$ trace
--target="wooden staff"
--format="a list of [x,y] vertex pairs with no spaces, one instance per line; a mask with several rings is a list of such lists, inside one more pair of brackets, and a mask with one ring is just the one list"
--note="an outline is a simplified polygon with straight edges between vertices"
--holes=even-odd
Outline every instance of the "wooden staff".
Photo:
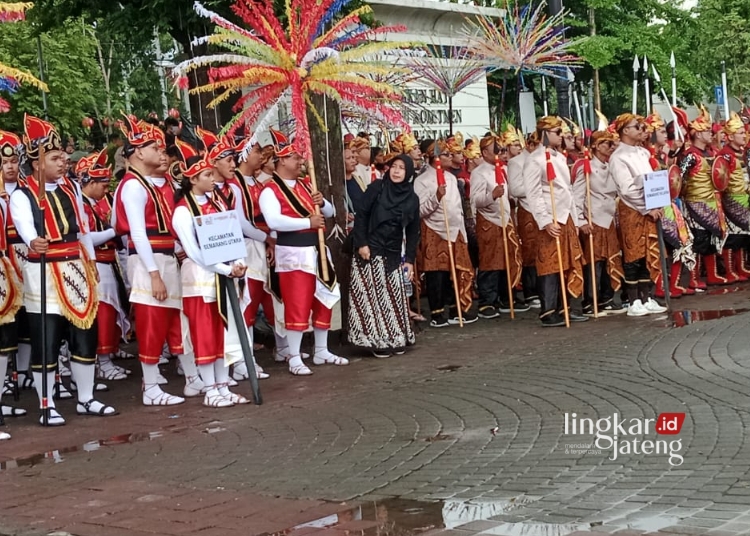
[[585,160],[584,165],[584,175],[586,183],[587,209],[587,218],[590,231],[588,235],[589,245],[590,250],[591,276],[592,294],[594,314],[594,318],[598,318],[598,308],[597,285],[595,263],[593,227],[592,216],[591,199],[590,176],[591,172],[590,167],[590,156],[587,150],[584,155]]
[[[49,357],[47,353],[47,336],[46,299],[46,254],[40,254],[40,279],[41,323],[40,336],[42,348],[42,398],[41,402],[42,410],[42,422],[43,426],[48,426],[49,422],[48,392],[47,371]],[[38,166],[38,201],[40,212],[40,218],[37,233],[40,238],[46,238],[45,219],[46,198],[45,151],[43,144],[40,144],[38,148],[39,165]]]
[[421,286],[420,282],[416,256],[414,262],[414,277],[413,288],[415,293],[416,299],[416,304],[417,314],[421,316]]
[[[506,269],[506,277],[507,281],[510,311],[511,320],[515,318],[513,291],[513,289],[509,256],[507,232],[505,220],[505,214],[503,197],[502,195],[499,199],[501,226],[502,230],[504,253],[504,257]],[[504,179],[500,165],[499,155],[495,155],[495,173],[496,185],[504,185],[506,181]]]
[[[319,253],[321,256],[321,273],[323,280],[327,282],[329,278],[326,243],[325,240],[325,233],[323,228],[318,229]],[[310,156],[307,162],[308,171],[311,181],[311,189],[313,194],[318,192],[314,166],[312,155],[312,147],[310,142],[307,147],[308,153]],[[320,207],[316,204],[314,207],[314,213],[317,215],[321,214]]]
[[[567,328],[570,328],[570,322],[567,297],[567,290],[564,271],[562,261],[562,257],[561,246],[559,237],[555,237],[557,253],[559,274],[561,287],[560,291],[562,296],[565,322]],[[556,206],[554,192],[554,176],[553,180],[549,180],[549,173],[548,175],[548,181],[550,188],[553,224],[557,224],[556,211]],[[546,160],[548,167],[551,166],[550,154],[549,149],[546,149]]]
[[[513,288],[510,263],[509,258],[508,244],[507,231],[505,225],[502,225],[503,242],[504,250],[504,257],[506,268],[506,276],[508,288],[510,315],[511,319],[515,319],[514,305]],[[503,200],[500,197],[500,214],[501,222],[505,223],[505,213]]]
[[463,327],[464,323],[460,299],[459,284],[455,262],[452,242],[450,238],[450,229],[447,212],[445,206],[445,201],[444,197],[441,201],[441,208],[443,213],[448,245],[449,258],[452,277],[459,321],[459,326]]

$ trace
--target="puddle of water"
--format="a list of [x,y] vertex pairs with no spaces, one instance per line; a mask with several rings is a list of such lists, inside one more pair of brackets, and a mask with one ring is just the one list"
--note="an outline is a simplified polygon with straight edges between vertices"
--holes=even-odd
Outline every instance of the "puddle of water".
[[[299,534],[307,534],[311,528],[324,529],[335,529],[340,526],[344,531],[350,522],[360,522],[360,528],[355,531],[364,536],[388,535],[409,536],[416,536],[431,530],[445,527],[442,520],[442,504],[438,502],[425,502],[397,499],[387,499],[380,501],[369,501],[330,515],[299,524],[283,531],[271,533],[266,533],[259,536],[283,536]],[[371,526],[366,527],[369,521]]]
[[43,463],[62,463],[65,459],[62,455],[77,452],[94,452],[99,450],[103,447],[153,440],[162,437],[163,432],[157,430],[156,432],[125,434],[114,436],[100,440],[91,441],[79,446],[73,446],[17,458],[0,463],[0,471],[25,467],[31,467]]
[[648,532],[655,532],[667,527],[675,525],[681,520],[677,516],[657,515],[638,520],[630,524],[629,527],[634,529],[641,530]]
[[674,311],[671,318],[672,322],[671,327],[683,327],[698,322],[718,319],[733,316],[750,311],[750,308],[740,308],[730,309],[710,310],[706,310],[702,311],[692,310]]
[[442,371],[453,372],[463,367],[460,365],[443,365],[445,366],[441,366],[437,367],[437,370]]

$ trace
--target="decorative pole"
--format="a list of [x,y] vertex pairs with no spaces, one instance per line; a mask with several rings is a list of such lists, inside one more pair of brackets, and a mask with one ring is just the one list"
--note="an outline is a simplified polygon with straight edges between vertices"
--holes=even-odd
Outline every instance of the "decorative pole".
[[546,77],[542,75],[541,80],[542,94],[543,104],[543,108],[544,116],[549,116],[548,105],[547,88],[546,81]]
[[[655,83],[660,85],[660,91],[662,98],[665,103],[669,103],[666,93],[661,83],[661,79],[659,74],[656,69],[654,64],[651,65]],[[682,139],[683,137],[681,129],[679,128],[676,115],[672,107],[669,107],[670,114],[673,121],[675,125],[675,135],[678,139]],[[673,85],[675,79],[673,77]]]
[[724,60],[721,61],[722,73],[722,79],[723,97],[724,97],[723,101],[724,119],[727,120],[729,119],[729,103],[728,89],[726,69],[726,65]]
[[637,54],[633,62],[633,80],[632,103],[632,114],[637,114],[637,103],[638,81],[638,73],[640,69],[640,65]]
[[672,69],[672,106],[677,106],[677,63],[674,58],[674,50],[669,58],[669,65]]
[[648,68],[648,58],[644,55],[643,63],[643,67],[646,103],[646,116],[651,115],[651,93],[650,80]]

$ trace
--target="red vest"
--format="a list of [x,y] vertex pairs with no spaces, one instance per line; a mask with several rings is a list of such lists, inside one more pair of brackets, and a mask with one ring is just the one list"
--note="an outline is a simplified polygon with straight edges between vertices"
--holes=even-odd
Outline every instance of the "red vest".
[[[110,228],[106,213],[103,213],[103,208],[105,211],[107,205],[100,202],[95,203],[84,195],[84,209],[88,224],[91,232],[103,232]],[[111,239],[106,242],[95,247],[95,256],[97,262],[110,264],[115,262],[117,243],[115,239]]]
[[[8,207],[6,222],[5,223],[7,242],[7,244],[24,244],[23,240],[18,234],[13,222],[12,216]],[[26,181],[20,178],[19,177],[17,184],[17,188],[26,188],[28,185]],[[3,247],[3,252],[7,249]]]
[[[308,180],[302,181],[297,181],[294,187],[289,189],[293,197],[288,197],[279,185],[272,179],[265,183],[264,188],[270,189],[274,194],[280,203],[282,215],[294,218],[309,218],[314,212],[314,204]],[[318,232],[314,229],[308,229],[299,232]],[[278,176],[274,175],[277,180]]]

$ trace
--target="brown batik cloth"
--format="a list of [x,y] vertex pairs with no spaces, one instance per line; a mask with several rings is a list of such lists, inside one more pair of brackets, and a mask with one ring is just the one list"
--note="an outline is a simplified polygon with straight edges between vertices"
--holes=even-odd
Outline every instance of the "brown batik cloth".
[[624,261],[626,263],[634,262],[644,258],[652,281],[656,281],[656,279],[661,272],[656,222],[648,216],[643,215],[621,202],[618,205],[618,217]]
[[[476,221],[476,227],[479,250],[479,271],[491,271],[506,270],[505,257],[505,249],[503,237],[503,228],[485,219],[481,214],[477,214]],[[514,288],[520,281],[522,266],[522,260],[519,241],[512,223],[508,223],[505,229],[508,243],[508,256],[510,264],[511,282]]]
[[[583,265],[585,264],[577,230],[570,216],[565,224],[560,224],[562,233],[559,238],[563,269],[565,276],[567,290],[570,295],[574,297],[580,296],[583,290]],[[536,259],[537,276],[541,276],[559,273],[559,267],[556,240],[545,231],[539,231],[538,236],[538,249]]]
[[521,247],[522,263],[524,267],[531,266],[535,266],[538,247],[537,243],[537,239],[540,231],[532,214],[519,206],[517,212],[517,219],[518,233],[520,237]]
[[[622,261],[622,251],[618,232],[614,220],[608,229],[592,224],[595,261],[606,261],[607,265],[607,272],[610,277],[612,288],[616,291],[620,289],[622,279],[624,275]],[[581,234],[580,239],[583,248],[584,258],[588,264],[591,260],[590,241],[588,236]]]
[[[448,241],[444,240],[433,230],[421,221],[421,238],[419,247],[417,263],[421,272],[438,271],[451,272]],[[459,280],[458,288],[462,311],[468,311],[472,304],[472,295],[474,271],[469,254],[467,242],[459,232],[456,240],[453,244],[453,252],[457,276]]]

